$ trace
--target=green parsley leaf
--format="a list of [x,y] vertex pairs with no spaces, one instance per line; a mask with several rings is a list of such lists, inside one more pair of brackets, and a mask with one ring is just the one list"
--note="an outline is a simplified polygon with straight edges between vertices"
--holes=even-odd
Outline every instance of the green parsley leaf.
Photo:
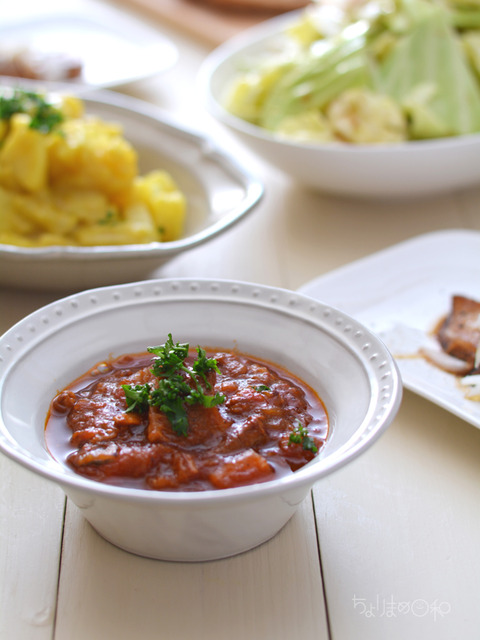
[[307,428],[298,421],[296,426],[294,426],[292,432],[289,437],[289,442],[293,444],[301,444],[304,450],[310,451],[315,454],[319,451],[314,441],[308,434]]
[[160,376],[171,374],[183,366],[184,361],[188,355],[189,345],[188,343],[174,343],[171,332],[170,334],[169,332],[167,341],[163,345],[155,347],[148,347],[147,350],[155,356],[152,370],[155,375]]
[[60,110],[53,105],[47,102],[43,96],[38,93],[20,90],[15,90],[11,97],[0,96],[0,119],[4,120],[8,120],[17,113],[24,113],[30,115],[30,120],[29,127],[38,130],[42,133],[49,133],[63,121],[64,117]]
[[143,385],[136,385],[134,388],[130,385],[122,385],[123,391],[124,389],[127,405],[127,412],[135,411],[140,413],[147,410],[149,403],[150,386],[147,384]]
[[191,392],[191,388],[179,374],[172,374],[170,377],[159,380],[158,387],[152,390],[149,400],[150,405],[156,407],[166,414],[175,432],[180,435],[186,435],[188,431],[188,422],[184,402]]
[[30,124],[29,123],[30,128],[39,130],[42,133],[49,133],[64,120],[62,113],[47,103],[40,104],[36,111],[32,114]]
[[[172,335],[168,333],[168,338],[164,345],[146,348],[154,357],[151,371],[158,379],[157,386],[152,389],[147,385],[138,385],[133,388],[128,385],[124,385],[128,410],[143,411],[145,406],[153,406],[164,412],[171,424],[174,431],[180,435],[188,435],[188,420],[186,410],[186,406],[199,404],[207,408],[217,406],[225,401],[225,397],[219,393],[212,395],[205,394],[201,383],[208,389],[212,388],[207,379],[207,373],[211,370],[220,373],[216,360],[212,358],[207,358],[204,348],[197,347],[198,356],[190,368],[185,362],[189,352],[189,343],[174,343]],[[190,379],[192,386],[186,381]]]
[[24,109],[22,105],[22,101],[18,95],[14,94],[11,98],[7,98],[3,96],[0,96],[0,119],[5,120],[9,120],[14,114],[19,113],[24,113]]
[[118,221],[116,212],[110,209],[106,212],[105,217],[99,220],[98,223],[100,225],[109,225],[117,223]]
[[205,350],[201,347],[197,347],[197,352],[198,356],[193,365],[193,370],[196,374],[200,375],[206,384],[207,388],[211,388],[211,386],[207,379],[207,374],[210,370],[214,370],[215,372],[220,373],[216,360],[213,358],[207,358]]

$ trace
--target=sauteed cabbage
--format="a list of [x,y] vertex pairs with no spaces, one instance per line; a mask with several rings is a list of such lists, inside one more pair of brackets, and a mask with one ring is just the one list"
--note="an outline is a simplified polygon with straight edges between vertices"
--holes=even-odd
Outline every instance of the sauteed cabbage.
[[373,0],[349,5],[312,4],[282,37],[281,46],[267,52],[259,62],[258,54],[253,61],[244,60],[245,66],[228,89],[225,99],[225,107],[235,115],[279,135],[305,142],[389,143],[463,135],[480,131],[480,1],[476,0]]

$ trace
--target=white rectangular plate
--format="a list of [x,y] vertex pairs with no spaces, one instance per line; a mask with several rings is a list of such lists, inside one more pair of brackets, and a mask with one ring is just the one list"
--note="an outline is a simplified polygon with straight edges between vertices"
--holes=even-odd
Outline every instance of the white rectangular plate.
[[455,376],[439,369],[418,355],[418,347],[432,345],[431,331],[437,323],[450,309],[452,295],[460,294],[480,300],[480,232],[461,230],[449,230],[422,235],[345,266],[301,286],[301,292],[350,314],[373,331],[383,340],[394,356],[400,369],[404,386],[476,426],[480,429],[480,403],[466,399]]

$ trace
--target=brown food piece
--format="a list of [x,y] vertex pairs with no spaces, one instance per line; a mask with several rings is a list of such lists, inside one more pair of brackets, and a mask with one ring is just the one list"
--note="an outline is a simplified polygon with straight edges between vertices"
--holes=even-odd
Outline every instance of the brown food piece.
[[480,339],[480,303],[474,300],[461,295],[454,295],[452,298],[452,304],[451,311],[441,323],[436,332],[437,337],[443,350],[450,355],[468,363],[471,368],[474,368],[476,354]]
[[0,75],[11,77],[16,77],[37,80],[63,81],[78,78],[82,72],[82,61],[67,54],[51,52],[45,53],[37,51],[23,50],[12,54],[0,54]]
[[194,4],[203,4],[211,7],[229,10],[245,10],[257,12],[263,12],[280,13],[303,8],[310,3],[306,0],[195,0]]
[[254,450],[248,450],[236,455],[221,461],[210,475],[210,481],[215,488],[221,489],[244,485],[269,479],[273,476],[274,470],[268,463],[268,461]]

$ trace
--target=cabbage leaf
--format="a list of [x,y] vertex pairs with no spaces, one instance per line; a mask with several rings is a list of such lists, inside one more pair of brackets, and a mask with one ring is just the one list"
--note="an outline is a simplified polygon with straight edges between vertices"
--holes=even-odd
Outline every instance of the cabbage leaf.
[[412,138],[425,138],[460,135],[480,131],[480,87],[465,54],[465,50],[451,25],[448,13],[439,7],[431,4],[431,11],[397,42],[383,62],[380,73],[382,90],[396,100],[403,108],[407,114],[410,122],[410,133]]

